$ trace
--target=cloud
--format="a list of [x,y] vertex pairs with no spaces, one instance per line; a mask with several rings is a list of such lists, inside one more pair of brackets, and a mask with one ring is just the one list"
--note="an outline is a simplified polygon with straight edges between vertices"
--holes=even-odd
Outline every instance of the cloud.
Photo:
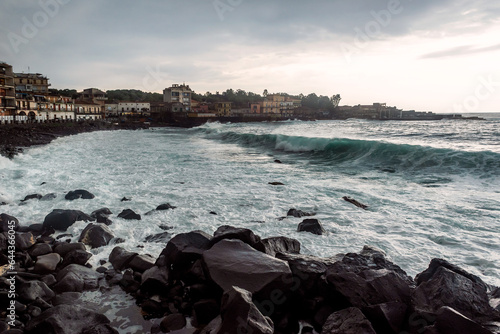
[[428,53],[419,57],[422,59],[438,58],[449,57],[456,57],[468,55],[473,54],[491,52],[500,50],[500,44],[484,47],[477,47],[470,45],[461,46],[455,47],[440,51]]

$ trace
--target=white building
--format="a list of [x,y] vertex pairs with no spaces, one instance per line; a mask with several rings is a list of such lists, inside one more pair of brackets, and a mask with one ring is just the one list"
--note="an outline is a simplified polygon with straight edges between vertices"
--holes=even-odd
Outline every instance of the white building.
[[191,112],[191,103],[192,91],[189,86],[184,84],[180,85],[174,83],[171,87],[164,89],[163,94],[163,101],[171,104],[178,103],[182,103],[183,107],[182,111]]

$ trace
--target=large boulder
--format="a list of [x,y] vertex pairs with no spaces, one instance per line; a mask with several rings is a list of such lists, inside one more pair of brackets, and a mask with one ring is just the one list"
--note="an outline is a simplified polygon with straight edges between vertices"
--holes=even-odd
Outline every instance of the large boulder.
[[76,243],[70,243],[62,242],[54,246],[54,252],[55,252],[62,256],[63,258],[69,253],[76,250],[81,250],[85,251],[86,249],[86,245],[80,242]]
[[130,209],[124,209],[119,215],[118,213],[118,217],[127,220],[141,220],[141,216]]
[[158,211],[162,211],[166,210],[175,209],[176,207],[177,206],[173,206],[168,203],[164,203],[166,204],[162,204],[158,206],[157,206],[156,210]]
[[25,196],[25,198],[20,202],[24,202],[29,200],[34,199],[40,200],[43,196],[40,194],[32,194]]
[[110,224],[111,226],[112,222],[108,217],[113,213],[107,208],[101,208],[101,209],[93,211],[91,214],[91,217],[97,219],[95,220],[99,223],[103,223],[109,226]]
[[137,253],[128,251],[123,248],[124,247],[116,246],[112,251],[109,256],[109,260],[115,270],[121,271],[129,267],[130,262],[139,254]]
[[261,241],[261,238],[253,233],[254,232],[250,230],[245,228],[239,228],[231,226],[225,225],[220,227],[214,232],[214,236],[210,242],[210,247],[214,245],[218,242],[225,239],[235,239],[240,240],[245,243],[258,250],[264,252],[265,250],[264,246]]
[[114,236],[111,231],[106,225],[98,223],[99,224],[89,223],[84,229],[81,234],[78,241],[90,246],[92,248],[96,248],[108,245],[110,241]]
[[71,264],[66,267],[59,272],[57,276],[57,280],[58,282],[54,285],[53,290],[58,293],[65,292],[82,292],[82,291],[95,289],[99,287],[98,281],[103,275],[93,270],[83,266],[76,264]]
[[66,200],[84,199],[92,199],[96,197],[91,193],[86,190],[81,190],[80,188],[79,190],[71,191],[66,194],[65,197]]
[[76,264],[84,266],[86,265],[88,260],[92,257],[92,254],[84,250],[79,249],[75,249],[75,250],[69,252],[64,256],[63,261],[61,265],[61,267],[65,267],[71,264]]
[[7,214],[3,213],[1,214],[0,215],[0,232],[8,232],[11,228],[15,230],[16,232],[19,228],[19,220],[16,218]]
[[55,209],[46,216],[44,220],[43,225],[45,229],[52,228],[56,230],[65,231],[72,225],[77,221],[90,221],[94,219],[85,214],[81,211],[77,210],[67,210]]
[[132,258],[128,265],[130,268],[136,272],[138,272],[142,273],[147,270],[153,267],[155,263],[155,259],[151,256],[146,254],[139,254],[141,255],[137,255]]
[[267,286],[277,283],[283,287],[291,275],[290,268],[286,262],[275,258],[258,251],[239,240],[228,240],[226,239],[219,242],[210,249],[203,253],[203,259],[211,279],[225,291],[230,289],[234,286],[242,288],[252,293],[263,290]]
[[372,248],[365,247],[363,251],[359,254],[351,253],[345,254],[341,260],[328,267],[326,274],[326,280],[331,292],[336,295],[336,301],[343,301],[348,305],[360,308],[395,301],[405,304],[409,304],[410,300],[410,289],[413,284],[413,280],[400,268],[386,260],[382,252]]
[[302,231],[308,232],[319,235],[321,235],[326,232],[325,231],[321,223],[318,219],[304,219],[298,226],[297,231],[300,232],[304,232]]
[[386,303],[370,306],[363,309],[363,312],[371,323],[373,327],[378,333],[397,334],[402,332],[405,320],[406,320],[406,313],[408,308],[406,304],[399,302],[389,302]]
[[321,334],[377,334],[368,320],[363,314],[360,309],[352,307],[334,313],[329,316],[327,320],[322,329]]
[[221,334],[226,333],[242,333],[265,334],[270,334],[274,333],[274,325],[271,319],[265,317],[253,303],[252,300],[252,294],[244,289],[233,286],[225,292],[222,299],[221,312],[222,324],[221,322],[220,329],[216,332]]
[[446,306],[450,307],[469,318],[474,320],[494,316],[498,317],[499,313],[490,306],[487,291],[487,285],[479,278],[444,260],[438,259],[433,259],[430,264],[428,269],[416,276],[417,287],[414,291],[412,298],[412,303],[416,310],[425,312],[436,313],[441,307]]
[[66,304],[52,307],[44,312],[39,316],[29,321],[26,326],[26,332],[29,334],[49,333],[54,334],[118,334],[116,330],[111,327],[109,319],[104,315],[83,307],[75,305],[70,305]]
[[45,301],[48,301],[53,298],[55,294],[44,282],[38,281],[28,281],[20,284],[18,291],[20,300],[27,303],[33,302],[39,298]]
[[281,253],[300,254],[300,243],[298,240],[282,236],[277,237],[273,237],[267,238],[262,240],[262,245],[263,243],[265,253],[271,256],[276,256],[277,253]]
[[17,249],[25,251],[32,247],[36,242],[35,238],[31,232],[22,233],[18,231],[15,235],[15,246]]
[[153,266],[145,271],[142,275],[141,288],[141,293],[146,294],[161,294],[167,292],[169,283],[169,277],[168,270],[164,267]]
[[488,330],[479,324],[466,317],[450,307],[444,306],[439,309],[437,313],[437,317],[433,328],[437,329],[440,334],[454,334],[458,333],[463,334],[492,334],[491,330]]
[[201,231],[195,231],[191,232],[178,234],[169,241],[157,260],[156,264],[161,266],[160,259],[164,258],[166,265],[174,271],[174,273],[178,272],[181,273],[190,268],[192,263],[198,259],[200,259],[204,251],[208,249],[209,247],[211,236]]
[[61,257],[59,254],[55,253],[49,253],[49,254],[38,256],[34,268],[34,272],[37,273],[44,274],[53,272],[61,262]]

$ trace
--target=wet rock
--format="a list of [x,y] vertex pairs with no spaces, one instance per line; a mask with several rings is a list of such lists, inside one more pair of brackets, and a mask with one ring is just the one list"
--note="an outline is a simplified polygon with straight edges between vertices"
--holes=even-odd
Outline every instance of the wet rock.
[[65,292],[83,292],[81,291],[96,289],[98,286],[98,281],[102,276],[102,275],[93,270],[83,266],[75,264],[71,264],[63,269],[58,273],[57,278],[58,283],[54,285],[53,290],[58,293]]
[[300,243],[298,240],[286,237],[281,236],[279,237],[275,237],[267,238],[262,240],[262,244],[264,245],[264,252],[271,256],[276,256],[277,253],[283,253],[300,254]]
[[216,300],[209,299],[207,300],[203,300],[196,302],[193,306],[193,311],[195,322],[197,326],[206,325],[211,321],[218,316],[220,312],[220,308]]
[[214,232],[214,236],[210,242],[210,247],[211,247],[220,241],[226,239],[240,240],[245,243],[258,250],[264,252],[265,248],[261,241],[261,238],[253,233],[254,232],[250,230],[245,228],[238,228],[231,226],[225,225],[220,227]]
[[156,210],[159,211],[161,211],[173,209],[178,208],[175,206],[173,206],[168,203],[164,203],[166,204],[162,204],[158,206],[157,206]]
[[85,251],[86,249],[85,245],[84,244],[80,242],[76,243],[63,243],[65,242],[57,244],[54,246],[54,252],[55,252],[62,256],[63,258],[69,253],[76,250],[81,250]]
[[41,243],[35,243],[28,251],[29,255],[34,258],[38,257],[38,256],[47,254],[52,252],[52,248],[49,244]]
[[[240,287],[252,293],[263,290],[266,286],[277,283],[278,284],[286,281],[286,276],[291,276],[291,272],[287,263],[258,251],[239,240],[228,240],[226,239],[219,242],[210,249],[203,253],[203,259],[211,279],[225,291],[234,286]],[[281,288],[286,289],[282,285]]]
[[114,236],[111,231],[106,225],[98,223],[99,224],[89,223],[84,229],[81,234],[78,241],[90,246],[92,248],[96,248],[108,245],[110,241]]
[[119,271],[129,268],[129,265],[133,258],[138,255],[137,253],[128,251],[123,248],[119,246],[116,246],[112,251],[109,256],[109,262],[112,264],[113,268]]
[[69,226],[73,225],[77,221],[90,221],[93,219],[79,210],[67,210],[55,209],[45,217],[43,224],[44,228],[48,229],[49,228],[54,228],[55,230],[66,231]]
[[40,201],[49,201],[54,199],[58,197],[57,196],[55,193],[50,193],[45,195],[40,198]]
[[112,214],[111,210],[109,208],[105,207],[94,211],[91,213],[91,217],[96,218],[100,215],[108,216]]
[[52,303],[54,306],[63,305],[72,305],[77,304],[77,302],[83,294],[79,292],[64,292],[62,293],[57,295],[52,299]]
[[435,313],[443,306],[447,306],[452,308],[467,317],[473,319],[492,316],[496,313],[489,303],[486,284],[479,278],[444,260],[436,259],[431,261],[428,269],[416,276],[417,287],[414,291],[412,298],[412,303],[417,310]]
[[319,235],[321,235],[326,232],[325,231],[322,226],[321,222],[317,219],[304,219],[298,226],[297,231],[300,232],[304,231]]
[[310,213],[299,210],[292,208],[287,212],[287,216],[291,216],[299,218],[307,216],[313,216],[316,214],[314,213]]
[[389,303],[380,304],[364,308],[363,312],[369,320],[374,328],[378,333],[397,334],[402,332],[405,320],[406,320],[406,313],[408,308],[406,304],[399,302],[387,302]]
[[169,284],[169,275],[167,269],[164,267],[153,266],[145,271],[142,275],[142,282],[140,287],[142,294],[158,294],[165,293]]
[[37,235],[43,234],[44,230],[43,224],[39,223],[34,223],[36,224],[32,224],[27,227],[27,231],[31,232]]
[[128,220],[141,220],[141,216],[130,209],[125,209],[117,216],[119,217]]
[[267,184],[271,185],[278,186],[285,185],[283,183],[279,182],[270,182]]
[[377,334],[371,325],[371,324],[366,318],[361,311],[357,308],[352,307],[336,312],[329,316],[327,320],[322,329],[321,334]]
[[66,200],[87,199],[92,199],[96,197],[91,193],[86,190],[84,190],[78,189],[80,190],[71,191],[66,194],[65,197]]
[[49,275],[45,275],[39,280],[43,282],[48,286],[50,287],[53,286],[57,281],[53,274],[47,274]]
[[186,325],[186,321],[185,316],[179,313],[175,313],[177,314],[171,314],[167,316],[161,321],[160,326],[161,329],[163,333],[167,333],[173,331],[183,329]]
[[461,314],[455,310],[449,307],[444,306],[438,310],[437,315],[436,321],[434,327],[438,330],[440,334],[454,334],[458,333],[463,334],[492,334],[492,332],[475,322]]
[[61,257],[59,254],[55,253],[51,253],[44,255],[38,256],[33,271],[36,273],[44,274],[53,272],[56,268],[61,262]]
[[147,236],[144,241],[147,242],[165,243],[169,241],[171,238],[171,236],[172,234],[168,232],[163,232],[161,233]]
[[63,268],[71,264],[76,264],[84,266],[86,265],[88,261],[92,256],[92,254],[84,250],[79,249],[75,249],[75,250],[68,252],[64,257],[61,266]]
[[133,270],[137,272],[143,273],[145,271],[153,267],[155,262],[155,259],[149,255],[135,255],[129,263],[128,266]]
[[69,305],[68,304],[55,306],[45,311],[38,317],[31,320],[27,323],[26,330],[27,334],[37,334],[42,333],[63,334],[118,334],[117,331],[111,328],[109,319],[104,315],[83,307],[75,305]]
[[131,198],[123,197],[121,200],[121,202],[130,201],[131,201]]
[[35,244],[36,242],[35,238],[31,232],[21,233],[19,233],[19,232],[15,234],[15,247],[20,250],[24,250],[23,251],[27,250]]
[[19,228],[19,220],[16,218],[7,214],[3,213],[1,214],[0,215],[0,232],[8,232],[11,227],[14,226],[13,230],[17,231]]
[[43,196],[40,194],[30,194],[32,195],[28,195],[22,200],[20,201],[23,202],[33,199],[35,199],[40,200]]
[[222,322],[220,326],[220,330],[216,333],[242,333],[265,334],[270,334],[274,333],[274,325],[271,319],[264,317],[252,301],[252,294],[244,289],[237,287],[231,287],[224,295],[222,300],[221,313]]
[[218,214],[214,211],[210,211],[209,214],[213,215],[217,215]]
[[366,210],[368,207],[367,205],[363,204],[352,198],[347,196],[344,196],[343,199],[348,202],[354,204],[356,206]]
[[283,162],[278,159],[275,159],[274,162],[277,163],[281,164]]
[[27,303],[33,302],[39,298],[43,300],[47,301],[53,298],[55,294],[46,284],[40,281],[27,281],[19,285],[18,291],[20,300]]
[[[203,252],[209,248],[210,240],[211,239],[210,235],[200,231],[195,231],[193,232],[177,234],[167,244],[165,248],[160,255],[159,260],[163,255],[167,266],[175,271],[180,273],[185,270],[188,270],[193,262],[201,258]],[[159,265],[158,260],[157,261],[157,265]]]

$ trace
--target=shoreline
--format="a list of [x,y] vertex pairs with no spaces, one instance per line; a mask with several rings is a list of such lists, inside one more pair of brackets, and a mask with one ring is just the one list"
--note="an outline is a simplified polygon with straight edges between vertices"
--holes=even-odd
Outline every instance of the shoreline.
[[[48,332],[57,326],[66,327],[60,334],[84,334],[89,326],[96,332],[114,334],[117,319],[110,319],[92,309],[81,298],[85,292],[99,290],[104,300],[112,300],[124,292],[135,299],[137,306],[119,311],[137,319],[139,310],[145,319],[152,319],[150,328],[143,328],[143,332],[154,333],[182,330],[186,333],[233,333],[238,331],[269,334],[342,333],[495,333],[500,333],[500,289],[484,282],[478,277],[444,260],[434,258],[427,268],[412,278],[396,264],[388,261],[385,252],[366,245],[361,251],[324,258],[300,254],[300,241],[282,236],[263,239],[248,229],[221,225],[212,235],[199,231],[169,235],[158,258],[130,251],[122,247],[108,227],[118,216],[133,222],[141,217],[124,207],[122,213],[115,215],[104,207],[89,215],[77,210],[55,210],[47,215],[44,221],[26,227],[9,214],[0,214],[0,246],[5,254],[9,254],[8,263],[0,268],[2,287],[13,293],[9,298],[15,307],[7,311],[5,322],[27,334]],[[290,209],[287,215],[306,218],[296,228],[302,233],[322,234],[321,222],[300,210]],[[53,238],[55,231],[64,231],[78,220],[89,223],[82,231],[78,243]],[[110,244],[114,246],[112,253],[95,268],[87,264],[92,255],[91,250]],[[92,199],[91,194],[82,189],[66,194],[67,199],[78,197]],[[159,204],[156,210],[175,210],[169,203]]]
[[86,121],[84,122],[39,123],[17,124],[4,124],[0,125],[0,155],[4,156],[11,159],[17,154],[23,152],[24,148],[48,144],[57,138],[82,133],[98,131],[121,130],[133,130],[149,128],[148,124],[131,122],[123,123],[113,123],[102,121]]

